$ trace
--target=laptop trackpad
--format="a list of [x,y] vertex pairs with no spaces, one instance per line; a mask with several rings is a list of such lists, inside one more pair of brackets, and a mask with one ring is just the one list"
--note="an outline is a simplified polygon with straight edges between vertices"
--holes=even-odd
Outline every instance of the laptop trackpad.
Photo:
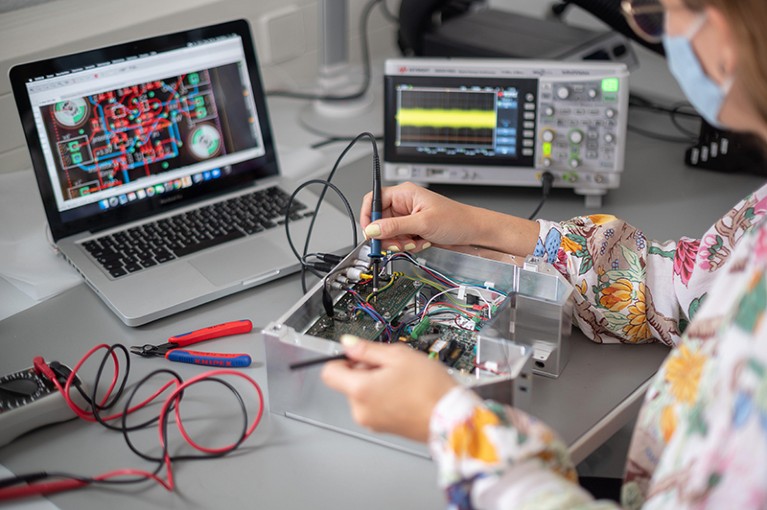
[[273,273],[288,266],[293,258],[292,254],[287,253],[283,248],[268,240],[252,240],[254,241],[220,248],[212,252],[203,254],[191,260],[190,264],[198,270],[216,286],[224,286],[253,278],[266,273]]

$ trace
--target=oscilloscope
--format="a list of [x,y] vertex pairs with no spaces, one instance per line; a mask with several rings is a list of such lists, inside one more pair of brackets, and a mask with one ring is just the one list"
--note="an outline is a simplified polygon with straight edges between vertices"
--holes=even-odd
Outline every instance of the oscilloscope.
[[400,182],[408,180],[420,183],[452,183],[486,185],[540,186],[542,172],[547,171],[554,175],[553,186],[569,188],[585,196],[587,207],[599,207],[606,191],[619,186],[624,160],[628,104],[628,70],[624,64],[611,62],[566,62],[498,59],[391,59],[385,65],[385,179]]

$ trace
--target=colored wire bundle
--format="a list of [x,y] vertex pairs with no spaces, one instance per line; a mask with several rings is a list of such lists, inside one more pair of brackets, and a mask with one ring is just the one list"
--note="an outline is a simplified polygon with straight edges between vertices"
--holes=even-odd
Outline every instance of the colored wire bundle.
[[[243,372],[229,369],[218,369],[203,373],[184,381],[178,373],[168,369],[155,370],[139,381],[125,400],[122,411],[103,416],[103,413],[114,408],[123,396],[130,369],[129,351],[121,344],[108,345],[100,344],[88,351],[72,370],[62,371],[63,365],[47,364],[40,356],[34,360],[34,368],[55,385],[71,410],[83,420],[99,423],[108,429],[121,432],[129,448],[138,456],[158,465],[153,471],[129,468],[116,470],[90,477],[60,472],[39,472],[20,475],[0,481],[0,501],[75,489],[93,484],[129,484],[152,480],[171,492],[175,486],[172,467],[174,461],[207,459],[221,457],[237,449],[258,427],[264,411],[264,396],[257,382]],[[226,446],[214,448],[201,445],[194,441],[184,426],[180,411],[183,394],[192,387],[204,382],[211,382],[222,385],[235,396],[243,417],[242,428],[236,441]],[[153,456],[139,450],[130,438],[130,433],[147,428],[155,423],[158,424],[161,455]],[[172,413],[175,418],[175,423],[180,434],[189,445],[201,453],[170,456],[168,441],[169,420]],[[105,353],[100,363],[90,395],[84,391],[77,374],[83,365],[96,353],[103,350]],[[242,379],[255,389],[258,399],[258,410],[253,420],[249,421],[247,407],[239,391],[228,381],[221,377]],[[128,426],[127,416],[153,403],[159,402],[161,395],[165,394],[159,414],[139,424]],[[134,404],[138,391],[151,380],[164,374],[170,378],[149,396]],[[98,396],[105,368],[111,359],[114,373],[103,396]],[[91,409],[79,405],[72,396],[73,387]],[[120,377],[121,363],[117,352],[123,353],[125,364],[124,374]],[[165,479],[159,474],[165,467]],[[119,420],[119,425],[112,425],[115,420]]]
[[[389,253],[381,262],[381,267],[385,267],[390,261],[401,260],[413,264],[423,275],[410,276],[400,272],[394,272],[388,275],[389,280],[384,286],[364,297],[359,291],[360,287],[370,283],[370,275],[360,274],[360,280],[343,285],[343,290],[353,297],[355,302],[354,312],[367,314],[383,328],[384,341],[393,342],[403,333],[410,333],[415,325],[429,318],[470,331],[477,329],[477,325],[490,318],[499,304],[507,297],[507,293],[494,288],[487,283],[483,285],[458,279],[447,275],[416,260],[410,253],[404,252]],[[413,303],[405,307],[401,312],[406,312],[410,306],[414,309],[412,313],[398,314],[401,320],[393,325],[376,306],[377,298],[391,289],[397,278],[406,278],[423,284]],[[335,320],[345,321],[349,319],[335,317],[330,299],[327,283],[324,287],[328,302],[326,309],[327,314]],[[468,304],[461,297],[467,294],[477,297],[477,304]],[[349,268],[340,268],[328,274],[326,279],[345,270]],[[425,294],[424,289],[432,289],[431,293]]]

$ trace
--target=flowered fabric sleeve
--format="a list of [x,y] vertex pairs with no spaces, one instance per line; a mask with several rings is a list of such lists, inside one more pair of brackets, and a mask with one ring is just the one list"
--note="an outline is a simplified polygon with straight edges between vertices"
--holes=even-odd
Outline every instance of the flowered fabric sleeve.
[[519,510],[548,508],[565,509],[599,509],[616,508],[613,504],[593,501],[592,497],[576,483],[577,477],[565,445],[548,426],[521,411],[489,401],[482,402],[476,394],[462,387],[456,387],[440,401],[432,415],[430,427],[430,447],[438,468],[440,485],[444,488],[451,507],[459,510],[509,508]]
[[648,240],[641,231],[624,221],[613,216],[600,214],[575,218],[561,223],[539,220],[540,234],[534,254],[553,264],[575,287],[575,321],[579,328],[590,338],[598,342],[616,342],[637,343],[660,341],[670,346],[678,343],[681,334],[704,300],[717,273],[726,263],[734,245],[764,215],[767,208],[767,185],[741,202],[709,229],[701,240],[686,238],[677,241],[659,242]]

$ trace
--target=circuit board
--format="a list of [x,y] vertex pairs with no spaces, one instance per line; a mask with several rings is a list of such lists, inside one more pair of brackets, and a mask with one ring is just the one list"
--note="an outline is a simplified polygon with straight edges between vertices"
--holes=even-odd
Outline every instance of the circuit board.
[[333,317],[323,314],[307,329],[306,334],[317,337],[336,341],[345,333],[369,340],[402,342],[435,358],[455,369],[468,374],[475,370],[477,332],[484,321],[460,323],[431,322],[429,319],[421,320],[407,333],[401,332],[397,338],[383,335],[386,328],[382,323],[359,309],[359,301],[364,300],[370,303],[381,316],[392,325],[399,324],[408,306],[414,304],[417,294],[423,289],[423,283],[406,277],[395,275],[390,285],[371,298],[372,289],[369,284],[355,284],[352,289],[357,295],[347,292],[335,303]]
[[[349,334],[370,340],[377,340],[384,331],[383,325],[364,312],[357,310],[357,301],[353,295],[347,292],[338,301],[334,306],[334,318],[324,314],[307,330],[306,334],[324,339],[337,340],[344,334]],[[408,304],[412,301],[423,285],[421,282],[398,276],[393,276],[394,280],[389,288],[383,290],[371,299],[371,303],[384,319],[391,320],[398,317]],[[355,290],[361,299],[367,300],[372,293],[372,287],[368,285],[355,285]]]

